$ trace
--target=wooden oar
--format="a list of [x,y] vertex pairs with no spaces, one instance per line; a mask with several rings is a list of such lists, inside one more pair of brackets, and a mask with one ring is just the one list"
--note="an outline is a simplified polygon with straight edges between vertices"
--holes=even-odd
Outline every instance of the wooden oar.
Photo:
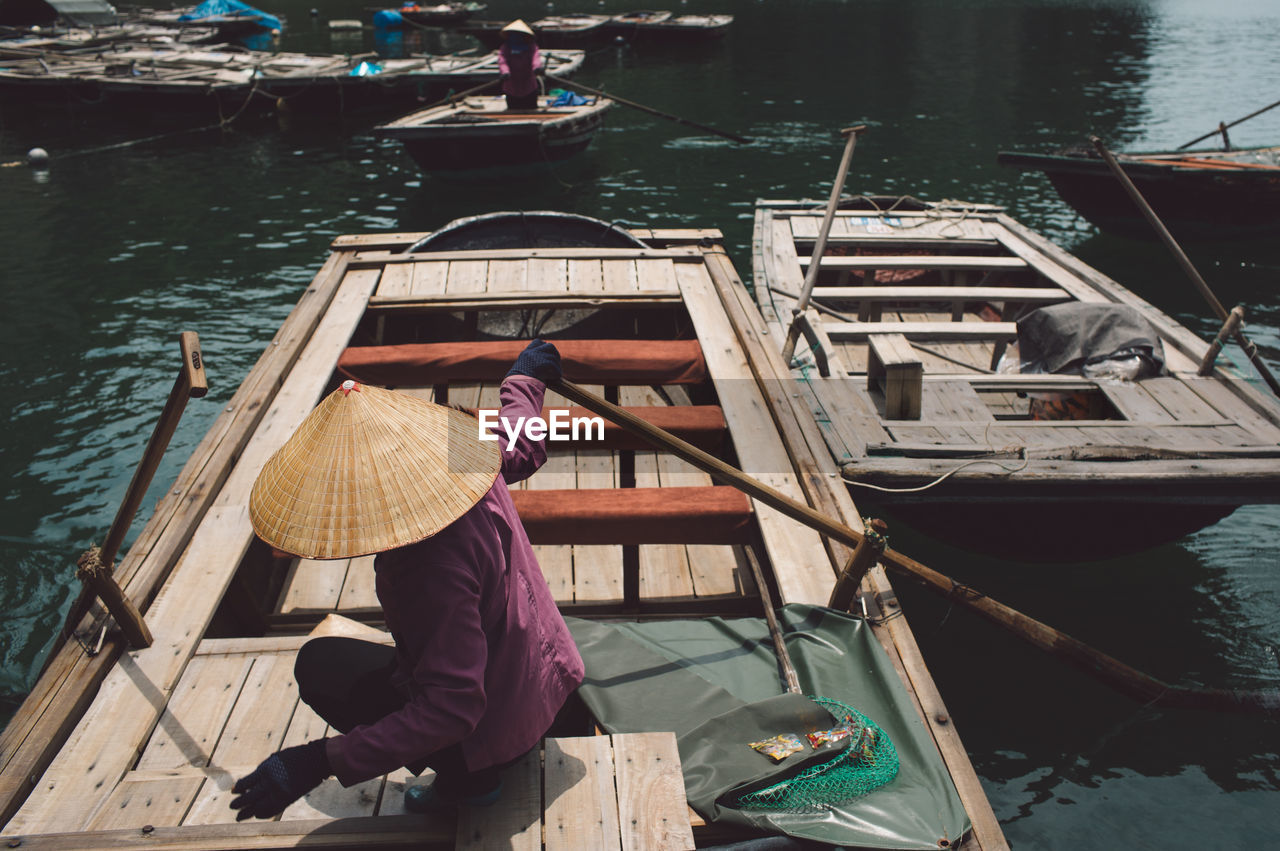
[[808,306],[818,275],[827,240],[846,180],[849,167],[858,136],[867,129],[865,125],[858,125],[840,130],[846,138],[846,144],[814,247],[811,260],[799,297],[793,308],[791,322],[782,351],[783,362],[789,365],[798,339],[804,328],[804,313]]
[[77,574],[85,585],[65,620],[63,635],[69,635],[86,612],[94,595],[98,596],[119,625],[132,646],[140,648],[150,646],[152,637],[141,615],[112,576],[113,562],[184,410],[187,399],[205,396],[208,388],[198,336],[195,332],[182,332],[180,339],[182,365],[174,385],[108,533],[101,547],[92,547],[79,558]]
[[453,93],[438,101],[420,108],[420,110],[431,109],[447,104],[452,103],[472,95],[478,94],[497,85],[502,81],[499,77],[484,83],[457,93]]
[[[1156,232],[1159,238],[1174,257],[1180,267],[1208,303],[1218,319],[1226,323],[1229,314],[1152,208],[1099,137],[1091,136],[1090,141],[1141,213]],[[1232,335],[1274,394],[1280,397],[1280,384],[1263,361],[1256,347],[1237,326]]]
[[1181,150],[1213,136],[1221,134],[1226,139],[1226,130],[1254,117],[1270,110],[1280,105],[1280,101],[1276,101],[1241,118],[1226,124],[1220,123],[1218,128],[1202,135],[1182,145],[1178,146],[1177,150]]
[[[1178,707],[1227,711],[1273,713],[1280,712],[1280,689],[1245,691],[1198,688],[1170,685],[1130,667],[1076,639],[1020,613],[887,547],[879,558],[886,567],[1001,626],[1027,642],[1055,656],[1138,701]],[[664,451],[668,451],[731,486],[807,526],[857,549],[863,545],[865,535],[766,485],[730,465],[564,379],[551,382],[548,387]]]
[[750,143],[750,138],[725,131],[665,112],[656,109],[586,85],[579,82],[564,79],[548,74],[544,78],[565,88],[576,88],[611,100],[619,104],[698,129],[741,143]]

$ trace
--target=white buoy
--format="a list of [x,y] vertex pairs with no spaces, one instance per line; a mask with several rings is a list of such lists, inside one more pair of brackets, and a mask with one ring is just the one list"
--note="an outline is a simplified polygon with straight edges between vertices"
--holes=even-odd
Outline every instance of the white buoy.
[[40,147],[36,147],[29,150],[27,154],[27,161],[30,166],[38,168],[42,168],[47,166],[50,158],[47,151]]

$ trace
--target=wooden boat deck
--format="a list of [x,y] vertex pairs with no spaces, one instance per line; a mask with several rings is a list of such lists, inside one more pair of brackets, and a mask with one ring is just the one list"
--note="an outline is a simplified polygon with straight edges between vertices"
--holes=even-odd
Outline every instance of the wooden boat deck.
[[[1234,504],[1280,499],[1280,406],[1221,365],[1206,378],[1196,373],[1207,344],[1145,301],[994,209],[838,212],[808,315],[821,351],[801,339],[795,373],[802,380],[831,452],[850,475],[872,483],[905,487],[925,484],[952,470],[954,487],[940,488],[928,498],[963,497],[962,482],[999,482],[1001,487],[1036,486],[1056,500],[1077,484],[1079,497],[1098,499],[1102,483],[1154,501],[1178,501],[1192,496],[1203,503]],[[1133,305],[1157,328],[1165,351],[1167,375],[1135,381],[1093,380],[1079,376],[995,372],[996,361],[1016,346],[1016,316],[1038,305],[1075,301]],[[756,211],[756,300],[780,347],[807,269],[824,210],[815,204],[761,201]],[[1029,408],[1036,394],[1083,394],[1092,407],[1088,419],[1035,420]],[[917,411],[888,404],[889,382],[868,379],[884,371],[913,372]],[[957,459],[1014,458],[1003,468],[984,464],[957,471]],[[874,349],[899,335],[906,339],[888,355]],[[830,376],[819,375],[817,353],[829,360]]]
[[[229,783],[277,748],[323,735],[324,725],[297,697],[291,662],[306,633],[333,612],[378,621],[368,559],[298,564],[276,558],[252,533],[247,514],[248,492],[261,466],[335,382],[335,365],[347,346],[396,343],[430,330],[468,338],[486,315],[517,316],[539,308],[580,309],[632,317],[634,336],[671,324],[700,341],[709,379],[696,386],[641,384],[617,387],[619,402],[638,406],[681,405],[713,393],[739,466],[771,486],[826,509],[853,526],[862,522],[827,459],[811,455],[817,427],[779,392],[779,360],[758,342],[764,330],[722,248],[695,244],[719,237],[711,231],[636,232],[659,247],[627,249],[536,249],[402,254],[423,233],[342,237],[293,312],[203,441],[117,573],[129,596],[142,606],[156,643],[126,653],[115,630],[106,632],[102,657],[87,658],[77,642],[68,642],[4,735],[0,779],[9,818],[2,838],[29,848],[171,848],[374,847],[683,848],[718,836],[684,805],[677,758],[669,737],[598,736],[548,740],[543,753],[511,769],[502,807],[438,819],[399,813],[405,774],[391,774],[345,790],[331,779],[276,821],[235,824],[227,804]],[[655,544],[541,543],[537,556],[563,610],[619,616],[740,612],[758,617],[760,602],[743,569],[747,557],[757,559],[783,602],[825,603],[848,550],[762,505],[752,505],[753,533],[732,543],[664,543],[661,530],[637,516],[634,537],[652,533]],[[950,847],[1005,848],[998,825],[903,618],[890,587],[878,568],[868,575],[862,602],[875,620],[874,632],[912,694],[976,828]],[[661,452],[554,447],[549,462],[524,484],[525,491],[618,488],[706,487],[707,477]],[[490,380],[405,389],[453,403],[485,407],[496,400]],[[96,672],[102,688],[81,698],[82,716],[69,692]],[[103,621],[96,613],[81,623],[81,633],[96,638]]]

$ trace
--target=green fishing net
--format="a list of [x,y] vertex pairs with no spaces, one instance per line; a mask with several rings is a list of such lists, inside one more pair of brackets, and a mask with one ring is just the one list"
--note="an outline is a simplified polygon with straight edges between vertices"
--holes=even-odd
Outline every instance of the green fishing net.
[[899,761],[896,749],[885,732],[871,720],[854,708],[838,701],[822,697],[813,697],[814,701],[830,712],[836,719],[853,721],[859,732],[848,737],[849,744],[831,760],[805,768],[794,776],[771,786],[745,794],[738,798],[736,804],[739,809],[765,809],[779,811],[811,811],[827,805],[837,805],[861,796],[891,781],[898,773]]

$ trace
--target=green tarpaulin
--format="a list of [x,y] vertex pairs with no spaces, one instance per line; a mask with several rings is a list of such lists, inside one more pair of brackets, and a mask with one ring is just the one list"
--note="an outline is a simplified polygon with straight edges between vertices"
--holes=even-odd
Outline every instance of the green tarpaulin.
[[886,785],[852,801],[796,813],[737,809],[729,804],[731,789],[756,787],[776,773],[789,774],[821,755],[800,753],[775,766],[747,745],[775,734],[829,726],[831,716],[803,695],[784,695],[774,650],[764,618],[679,620],[605,624],[567,618],[586,664],[586,679],[579,694],[609,732],[675,731],[690,805],[707,820],[833,844],[892,849],[937,849],[942,838],[954,842],[969,829],[969,822],[935,746],[889,659],[864,621],[820,606],[788,605],[780,611],[788,646],[805,692],[850,704],[878,724],[895,744],[901,765],[896,777]]

